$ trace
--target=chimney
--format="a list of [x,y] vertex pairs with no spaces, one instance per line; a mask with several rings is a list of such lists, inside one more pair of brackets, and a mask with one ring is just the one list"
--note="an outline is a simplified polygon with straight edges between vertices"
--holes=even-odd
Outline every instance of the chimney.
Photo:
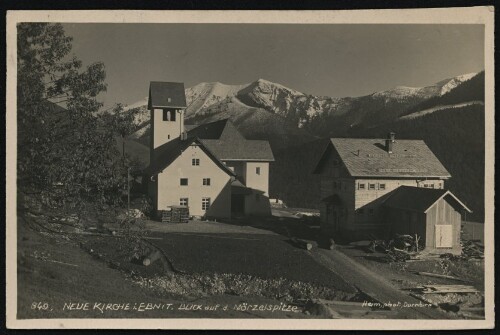
[[393,151],[393,146],[395,142],[395,134],[394,132],[390,132],[388,135],[387,139],[385,140],[385,144],[386,150],[388,153],[392,153]]

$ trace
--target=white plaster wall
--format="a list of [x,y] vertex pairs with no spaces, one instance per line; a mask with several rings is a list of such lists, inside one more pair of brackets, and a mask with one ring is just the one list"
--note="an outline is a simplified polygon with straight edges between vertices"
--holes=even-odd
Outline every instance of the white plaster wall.
[[[158,195],[157,210],[163,210],[172,205],[179,205],[180,198],[189,198],[189,203],[190,215],[201,216],[207,215],[215,217],[230,217],[231,207],[231,190],[230,188],[231,176],[224,171],[218,166],[196,145],[192,145],[187,149],[171,164],[165,169],[162,173],[158,174]],[[207,214],[202,208],[202,197],[211,197],[211,207]],[[200,158],[200,166],[192,166],[192,158]],[[211,178],[211,186],[203,186],[203,178]],[[188,178],[188,186],[183,186],[180,185],[180,178]]]
[[260,193],[260,192],[253,191],[253,192],[245,197],[245,214],[266,216],[271,215],[271,208],[270,204],[269,197]]
[[153,132],[152,136],[153,140],[153,148],[156,148],[169,141],[178,138],[183,130],[183,124],[184,110],[176,110],[172,109],[176,114],[176,121],[163,121],[163,109],[154,109],[151,113],[152,126]]
[[[264,192],[264,195],[268,197],[269,185],[269,162],[246,162],[246,170],[245,177],[246,186],[255,189],[259,190]],[[256,172],[256,167],[260,167],[260,173],[259,176]]]

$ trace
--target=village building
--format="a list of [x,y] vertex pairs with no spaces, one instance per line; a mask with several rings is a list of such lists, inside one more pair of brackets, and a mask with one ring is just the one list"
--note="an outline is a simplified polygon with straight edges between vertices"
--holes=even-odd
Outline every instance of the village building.
[[458,198],[444,188],[444,182],[452,176],[422,140],[396,140],[394,133],[390,133],[386,139],[331,138],[313,172],[321,176],[321,229],[325,235],[347,239],[358,239],[373,235],[381,237],[389,237],[395,234],[416,234],[425,241],[426,251],[441,253],[460,253],[461,216],[463,212],[471,212]]
[[269,165],[274,159],[269,143],[261,140],[247,140],[236,128],[230,120],[226,119],[202,125],[184,125],[186,102],[183,83],[161,82],[150,82],[148,108],[151,114],[150,155],[150,166],[145,170],[149,178],[148,192],[157,211],[163,211],[176,206],[188,207],[191,216],[215,218],[227,218],[240,215],[270,215],[269,190]]

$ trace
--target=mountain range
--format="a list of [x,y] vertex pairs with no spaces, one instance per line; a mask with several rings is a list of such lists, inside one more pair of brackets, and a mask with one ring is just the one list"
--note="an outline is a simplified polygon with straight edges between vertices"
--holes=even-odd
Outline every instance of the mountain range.
[[[366,96],[337,98],[309,95],[263,79],[248,84],[236,85],[227,85],[217,82],[201,83],[185,90],[187,103],[186,124],[195,123],[205,123],[228,118],[249,138],[271,140],[276,148],[305,142],[316,137],[344,135],[350,128],[358,126],[372,127],[395,119],[404,111],[428,99],[442,96],[476,75],[476,72],[447,79],[425,87],[411,87],[399,86],[389,90],[377,92]],[[132,137],[139,139],[147,137],[149,133],[149,114],[147,110],[147,98],[126,107],[137,111],[135,120],[139,130]]]

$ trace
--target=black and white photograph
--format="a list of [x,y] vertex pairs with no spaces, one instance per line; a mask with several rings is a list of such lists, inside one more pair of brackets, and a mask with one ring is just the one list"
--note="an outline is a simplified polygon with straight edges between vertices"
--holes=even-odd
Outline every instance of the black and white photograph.
[[9,12],[7,19],[7,321],[10,328],[318,329],[460,329],[493,327],[493,261],[494,134],[493,7],[405,10],[276,12],[74,11]]

